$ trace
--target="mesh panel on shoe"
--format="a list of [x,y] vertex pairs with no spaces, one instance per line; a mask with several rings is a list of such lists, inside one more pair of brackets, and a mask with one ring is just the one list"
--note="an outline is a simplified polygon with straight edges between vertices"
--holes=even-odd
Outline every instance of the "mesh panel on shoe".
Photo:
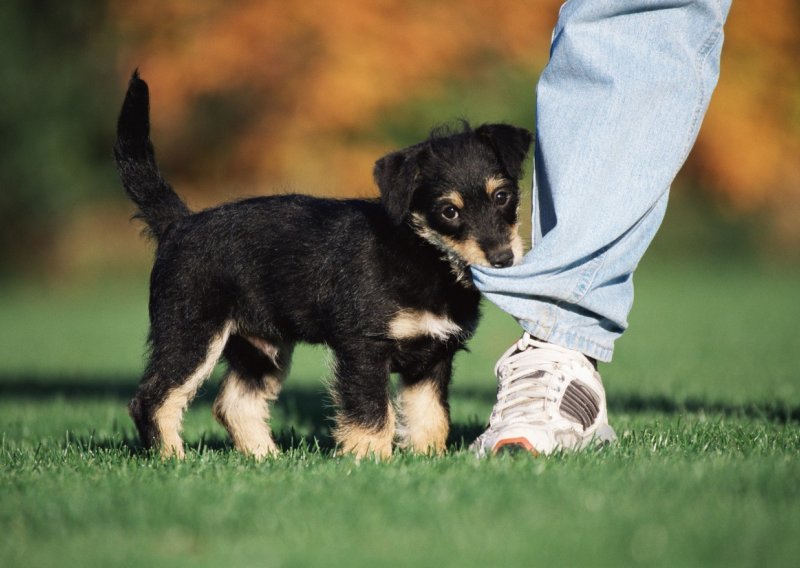
[[578,381],[573,381],[566,388],[559,410],[562,415],[569,419],[581,424],[585,430],[594,423],[600,409],[600,402],[596,395],[586,386]]

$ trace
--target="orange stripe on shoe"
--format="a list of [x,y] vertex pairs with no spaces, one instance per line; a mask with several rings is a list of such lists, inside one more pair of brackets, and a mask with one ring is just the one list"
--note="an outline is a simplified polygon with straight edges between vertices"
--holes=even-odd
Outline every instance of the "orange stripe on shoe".
[[510,449],[515,446],[518,448],[526,450],[535,456],[539,456],[539,453],[530,443],[525,437],[517,437],[515,438],[510,438],[504,439],[497,443],[493,449],[492,453],[496,456],[503,447]]

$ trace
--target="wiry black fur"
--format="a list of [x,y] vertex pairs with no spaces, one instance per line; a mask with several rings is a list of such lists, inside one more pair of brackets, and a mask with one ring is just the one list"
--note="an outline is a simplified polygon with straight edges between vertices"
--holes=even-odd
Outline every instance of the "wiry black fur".
[[[151,277],[149,363],[130,410],[145,446],[161,442],[154,416],[171,391],[180,386],[204,358],[211,338],[231,321],[234,327],[223,354],[228,364],[258,392],[262,378],[276,370],[277,361],[255,347],[252,337],[286,347],[299,341],[329,345],[335,356],[334,397],[339,406],[339,420],[369,429],[381,428],[387,420],[390,372],[397,371],[406,386],[424,380],[436,383],[445,410],[453,356],[473,333],[479,317],[479,294],[464,269],[470,262],[445,244],[473,239],[489,259],[499,258],[499,265],[509,264],[510,227],[516,223],[517,184],[532,135],[527,131],[507,125],[488,125],[436,137],[378,160],[374,172],[382,200],[335,200],[296,195],[251,198],[192,213],[159,173],[149,137],[148,85],[134,73],[120,114],[115,154],[123,185],[158,244]],[[461,329],[443,339],[428,335],[397,340],[388,333],[391,320],[402,310],[412,309],[447,317]],[[501,176],[510,201],[499,207],[487,193],[484,185],[489,176]],[[465,204],[456,223],[442,217],[443,197],[457,191]]]

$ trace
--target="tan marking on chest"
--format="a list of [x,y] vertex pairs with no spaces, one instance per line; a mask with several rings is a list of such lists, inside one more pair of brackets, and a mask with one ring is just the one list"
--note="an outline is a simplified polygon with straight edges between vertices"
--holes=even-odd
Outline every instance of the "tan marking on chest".
[[389,323],[389,334],[392,338],[400,340],[427,337],[444,340],[450,336],[462,333],[461,327],[447,317],[437,315],[427,311],[410,309],[405,309],[398,312]]

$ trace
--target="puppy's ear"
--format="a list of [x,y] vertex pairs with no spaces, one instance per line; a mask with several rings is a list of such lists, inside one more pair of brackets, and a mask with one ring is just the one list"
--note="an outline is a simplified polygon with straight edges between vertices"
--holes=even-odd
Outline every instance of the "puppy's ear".
[[485,124],[474,130],[478,136],[488,142],[495,152],[501,163],[511,177],[517,180],[522,176],[523,163],[528,152],[534,136],[526,129],[504,124]]
[[378,160],[375,164],[373,172],[374,179],[380,190],[382,204],[394,224],[398,225],[402,223],[409,211],[413,194],[415,180],[418,170],[418,162],[422,149],[422,143],[402,150],[391,153]]

